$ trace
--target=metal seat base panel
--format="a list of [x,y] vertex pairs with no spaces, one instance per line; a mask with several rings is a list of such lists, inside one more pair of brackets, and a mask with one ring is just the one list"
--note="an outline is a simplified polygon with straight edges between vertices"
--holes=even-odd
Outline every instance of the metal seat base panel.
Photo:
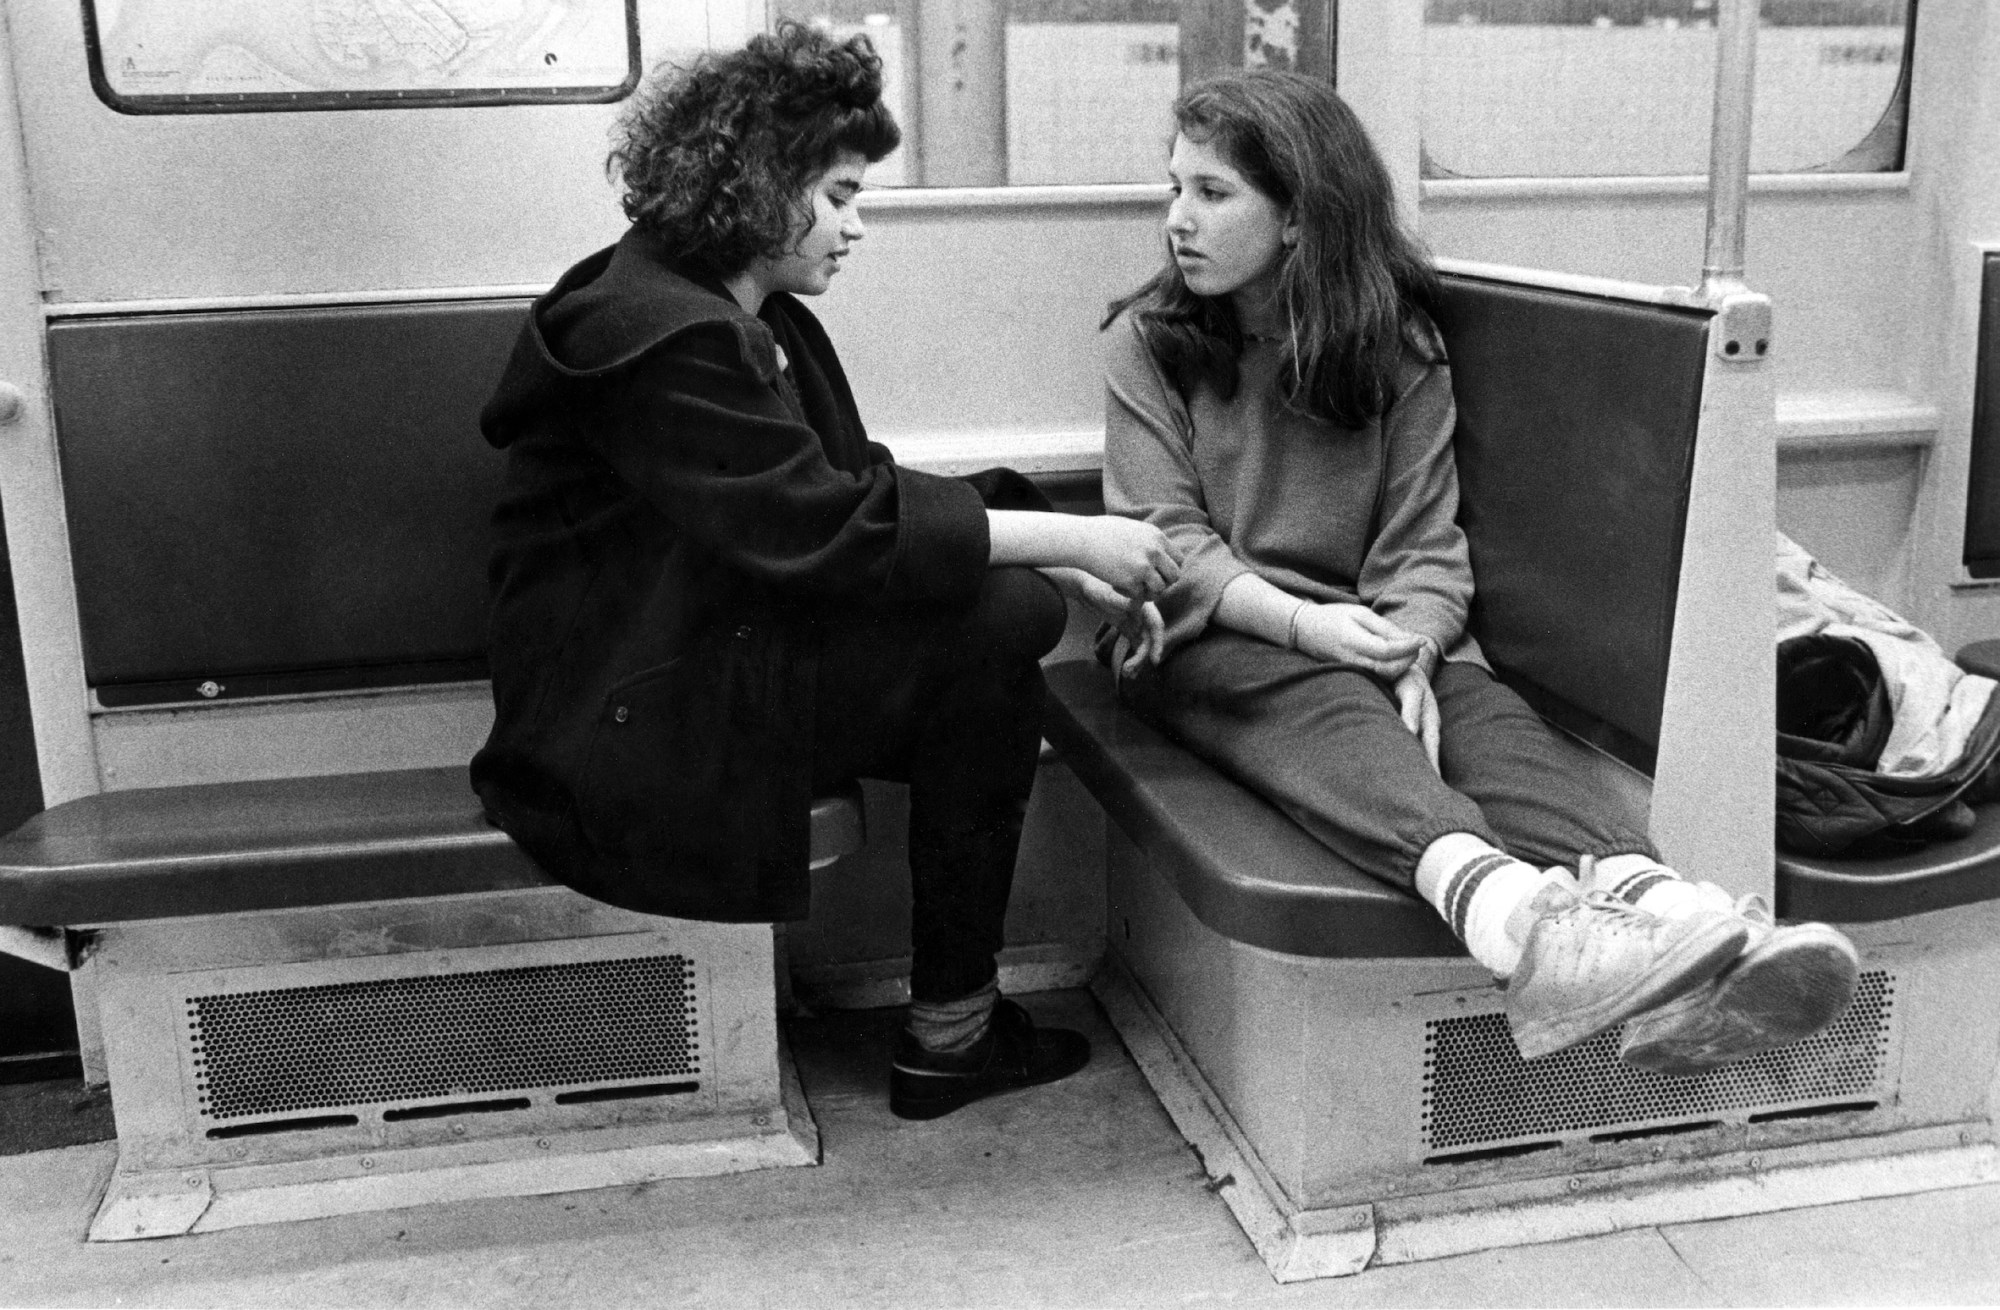
[[1110,865],[1110,958],[1094,987],[1135,1059],[1278,1282],[1343,1275],[1371,1266],[1648,1226],[2000,1181],[1989,1097],[2000,1046],[2000,911],[1988,906],[1852,928],[1867,973],[1890,978],[1871,1085],[1863,1093],[1807,1094],[1686,1114],[1586,1123],[1519,1153],[1442,1152],[1427,1140],[1431,1069],[1444,1059],[1425,1046],[1438,1021],[1498,1013],[1501,999],[1484,973],[1469,962],[1324,960],[1290,955],[1229,940],[1194,917],[1165,878],[1113,830]]
[[[92,1240],[124,1240],[476,1197],[526,1195],[818,1162],[818,1134],[779,1036],[774,1007],[770,926],[699,923],[631,914],[557,888],[467,896],[110,925],[101,930],[92,960],[117,1120],[120,1159],[90,1232]],[[668,1016],[635,1037],[618,1007]]]
[[658,1124],[634,1130],[572,1130],[550,1137],[514,1136],[451,1148],[407,1148],[371,1155],[204,1169],[148,1171],[127,1167],[123,1154],[89,1229],[90,1241],[112,1241],[159,1237],[460,1200],[538,1195],[781,1167],[818,1165],[819,1137],[782,1037],[779,1045],[780,1106],[764,1114],[719,1116],[692,1124]]

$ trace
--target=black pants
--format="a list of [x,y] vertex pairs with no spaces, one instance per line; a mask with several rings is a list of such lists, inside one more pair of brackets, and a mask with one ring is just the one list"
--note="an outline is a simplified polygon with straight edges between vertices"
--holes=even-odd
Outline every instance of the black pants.
[[1045,686],[1038,661],[1062,638],[1066,606],[1053,584],[1031,569],[991,569],[971,608],[859,613],[824,624],[814,734],[814,784],[821,791],[860,776],[910,784],[909,858],[913,889],[912,997],[928,1001],[957,999],[994,978],[1021,829],[1038,759]]

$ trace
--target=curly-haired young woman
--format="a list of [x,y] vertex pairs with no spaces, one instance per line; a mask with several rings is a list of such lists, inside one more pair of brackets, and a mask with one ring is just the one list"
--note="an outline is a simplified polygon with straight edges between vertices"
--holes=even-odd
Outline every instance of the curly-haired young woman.
[[865,169],[899,144],[872,48],[789,23],[739,49],[666,70],[635,101],[610,159],[632,225],[621,241],[574,266],[535,306],[481,426],[511,462],[496,520],[490,660],[498,717],[471,771],[490,816],[556,877],[591,896],[643,912],[722,921],[790,920],[808,912],[808,812],[815,792],[862,775],[909,782],[913,925],[912,1009],[891,1072],[891,1108],[905,1117],[933,1117],[995,1091],[1063,1078],[1089,1058],[1081,1034],[1040,1028],[996,991],[996,957],[1040,737],[1041,657],[1061,637],[1066,590],[1156,645],[1160,620],[1146,600],[1176,578],[1176,554],[1158,529],[1128,520],[1057,515],[1028,481],[1005,469],[957,480],[906,469],[866,436],[838,358],[818,322],[796,297],[823,294],[863,230],[854,203]]

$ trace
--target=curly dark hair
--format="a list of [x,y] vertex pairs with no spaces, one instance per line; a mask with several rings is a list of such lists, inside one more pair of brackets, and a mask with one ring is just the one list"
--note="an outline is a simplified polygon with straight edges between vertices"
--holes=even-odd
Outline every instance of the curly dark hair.
[[877,162],[897,147],[902,134],[882,98],[882,63],[865,35],[843,41],[789,19],[735,51],[704,53],[686,64],[663,66],[635,98],[618,125],[606,169],[623,188],[622,208],[629,219],[656,234],[680,259],[713,274],[733,275],[761,256],[778,256],[812,220],[806,189],[847,151]]

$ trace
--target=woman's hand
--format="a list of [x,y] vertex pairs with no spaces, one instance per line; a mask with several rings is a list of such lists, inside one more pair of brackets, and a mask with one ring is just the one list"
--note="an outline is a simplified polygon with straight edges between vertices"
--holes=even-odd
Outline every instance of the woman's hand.
[[1434,772],[1439,768],[1440,717],[1436,699],[1429,680],[1420,665],[1414,664],[1397,679],[1393,689],[1403,723],[1420,739]]
[[1074,517],[1074,521],[1083,528],[1075,565],[1134,603],[1147,602],[1164,593],[1179,576],[1179,553],[1161,530],[1149,523],[1113,515]]
[[1306,604],[1298,613],[1290,635],[1296,649],[1317,659],[1365,671],[1394,683],[1412,669],[1424,647],[1423,639],[1362,605],[1352,603]]
[[1080,568],[1128,599],[1140,603],[1162,594],[1179,576],[1179,552],[1160,529],[1148,523],[1113,515],[1087,516],[1052,512],[988,510],[990,564]]
[[1043,570],[1067,593],[1086,605],[1116,629],[1115,662],[1117,672],[1125,676],[1133,675],[1146,665],[1157,665],[1164,652],[1164,623],[1157,606],[1152,601],[1130,601],[1100,579],[1079,569],[1061,568]]

